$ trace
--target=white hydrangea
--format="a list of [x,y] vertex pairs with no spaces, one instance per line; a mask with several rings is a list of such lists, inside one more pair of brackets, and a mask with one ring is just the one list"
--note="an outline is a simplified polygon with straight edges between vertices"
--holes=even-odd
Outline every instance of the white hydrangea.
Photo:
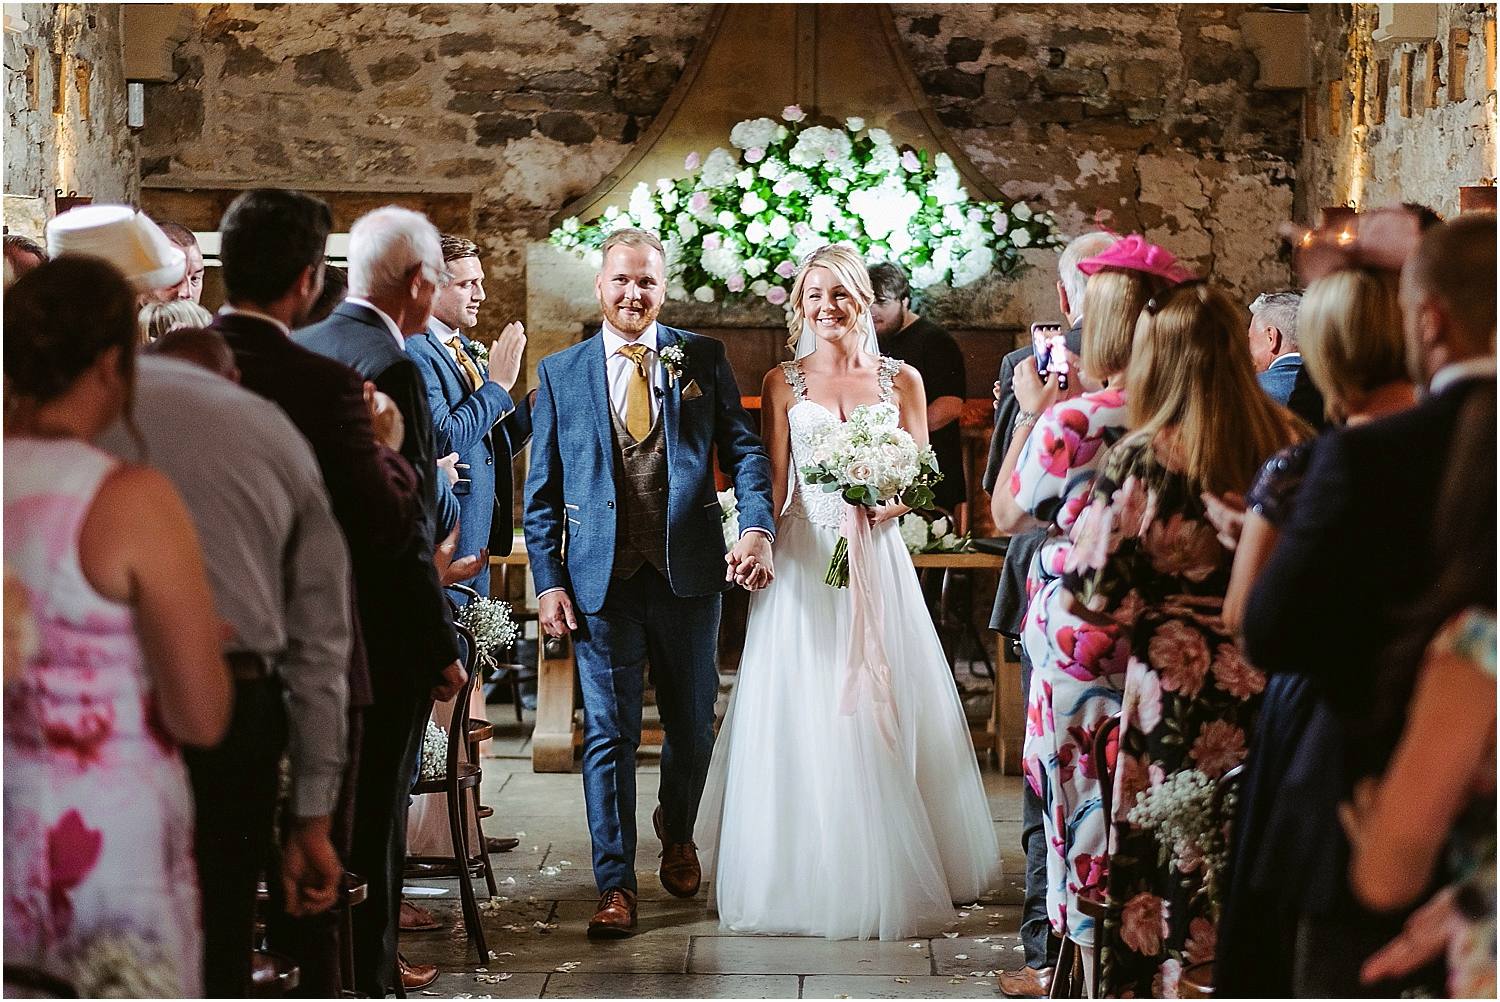
[[900,157],[898,151],[892,146],[888,144],[875,146],[865,167],[866,173],[873,175],[890,174],[896,172],[900,166]]
[[940,268],[930,263],[915,265],[910,271],[911,285],[916,288],[923,289],[937,284],[943,280],[946,268]]
[[927,522],[918,514],[913,512],[902,516],[898,521],[898,531],[909,552],[920,552],[927,544],[928,531]]
[[820,126],[813,126],[801,132],[788,156],[791,162],[800,166],[811,166],[823,163],[838,165],[847,162],[852,151],[852,144],[847,132]]
[[734,181],[738,168],[734,157],[728,151],[716,147],[703,162],[698,178],[701,185],[712,188],[726,187]]
[[756,177],[755,171],[751,168],[745,168],[736,174],[735,179],[738,186],[742,189],[748,190],[754,184]]
[[694,298],[698,301],[704,303],[712,303],[715,299],[715,294],[712,286],[704,285],[696,289],[693,294]]
[[848,207],[860,220],[866,234],[875,240],[884,240],[895,230],[905,230],[909,225],[912,217],[921,207],[921,198],[898,183],[889,183],[870,188],[859,189],[850,193],[847,200]]
[[753,191],[749,191],[742,198],[740,204],[740,210],[744,215],[753,216],[765,210],[768,206],[766,200],[759,194]]
[[690,241],[699,234],[700,228],[696,220],[688,213],[677,217],[676,225],[678,233],[684,241]]
[[939,204],[945,206],[957,205],[967,201],[968,197],[957,171],[952,168],[950,160],[950,166],[941,167],[937,170],[935,179],[929,187],[929,193],[937,198]]
[[887,236],[886,240],[893,254],[899,256],[904,254],[914,246],[914,242],[908,228],[900,228],[894,230]]
[[777,181],[787,173],[789,169],[788,165],[783,161],[775,158],[768,157],[765,161],[760,164],[757,169],[761,177],[773,182]]
[[814,231],[822,232],[828,229],[831,222],[838,214],[838,201],[832,195],[825,193],[819,193],[812,196],[809,207],[811,217],[810,224]]
[[783,240],[791,233],[791,225],[785,217],[779,214],[775,214],[767,225],[770,237],[774,240],[779,241]]
[[966,252],[954,264],[952,270],[953,276],[952,280],[955,287],[963,287],[973,284],[991,271],[994,265],[994,252],[987,246],[981,245]]
[[752,220],[745,229],[745,237],[748,242],[753,245],[759,245],[765,242],[769,234],[767,226],[758,220]]
[[783,128],[772,119],[763,117],[758,119],[742,121],[731,130],[730,141],[736,148],[745,149],[756,147],[766,148],[778,139],[778,131]]
[[700,260],[704,270],[718,279],[727,281],[730,277],[742,271],[743,259],[731,241],[725,240],[714,248],[704,247]]

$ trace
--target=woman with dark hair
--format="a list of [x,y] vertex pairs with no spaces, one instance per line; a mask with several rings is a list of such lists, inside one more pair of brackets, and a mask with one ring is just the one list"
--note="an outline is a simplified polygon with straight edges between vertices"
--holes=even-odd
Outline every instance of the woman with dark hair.
[[19,681],[7,686],[4,717],[5,960],[49,969],[73,981],[83,995],[195,997],[202,991],[191,795],[178,745],[215,745],[227,726],[232,691],[193,523],[169,481],[156,471],[119,462],[88,443],[130,407],[137,294],[113,267],[97,259],[65,255],[22,276],[5,298],[4,557],[28,590],[39,642]]
[[[1189,805],[1242,760],[1265,678],[1242,659],[1221,618],[1232,556],[1218,541],[1200,495],[1245,491],[1266,457],[1306,432],[1302,422],[1258,389],[1240,308],[1222,292],[1194,280],[1151,300],[1139,319],[1127,376],[1131,434],[1116,444],[1095,481],[1087,508],[1076,523],[1062,583],[1074,614],[1105,629],[1120,629],[1128,644],[1104,930],[1096,939],[1102,962],[1101,996],[1174,996],[1182,966],[1213,957],[1217,883],[1222,866],[1204,840],[1172,834]],[[1200,817],[1203,833],[1214,831],[1221,819]]]

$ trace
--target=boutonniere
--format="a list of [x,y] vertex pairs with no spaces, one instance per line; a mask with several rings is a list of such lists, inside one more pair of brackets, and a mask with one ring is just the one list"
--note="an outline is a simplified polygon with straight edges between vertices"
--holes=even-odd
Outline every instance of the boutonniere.
[[669,378],[670,385],[675,386],[677,381],[681,376],[686,362],[685,350],[681,342],[674,342],[661,348],[658,354]]
[[475,340],[467,340],[467,347],[471,355],[482,370],[488,365],[489,351],[489,346],[482,342]]

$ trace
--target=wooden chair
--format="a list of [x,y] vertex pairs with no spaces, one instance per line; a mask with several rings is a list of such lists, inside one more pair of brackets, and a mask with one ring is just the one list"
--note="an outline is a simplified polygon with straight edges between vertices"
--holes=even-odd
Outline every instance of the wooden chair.
[[[1096,734],[1093,751],[1093,761],[1100,786],[1101,811],[1106,823],[1106,842],[1104,856],[1108,859],[1113,831],[1113,766],[1108,756],[1108,744],[1120,729],[1120,715],[1116,713],[1107,718]],[[1082,951],[1072,937],[1064,933],[1050,993],[1053,998],[1087,998],[1087,983],[1084,978]],[[1105,891],[1096,887],[1080,892],[1077,904],[1078,910],[1094,921],[1093,984],[1097,993],[1102,971],[1101,942],[1107,908]]]
[[[1182,970],[1179,981],[1179,997],[1186,999],[1211,999],[1215,996],[1214,979],[1214,961],[1210,960],[1190,965]],[[1226,803],[1236,793],[1246,766],[1242,764],[1229,769],[1215,784],[1211,808],[1211,816],[1225,816],[1229,813]]]
[[[511,663],[491,664],[491,675],[484,681],[497,687],[503,686],[508,687],[517,723],[524,723],[521,695],[521,683],[537,679],[537,667]],[[471,718],[469,722],[470,742],[475,747],[471,759],[478,761],[477,742],[493,738],[493,727],[488,720],[479,720]],[[452,590],[465,595],[471,599],[480,597],[477,591],[460,584],[447,586]],[[513,619],[519,624],[528,619],[536,619],[536,614],[518,613],[515,608],[515,603],[511,603]],[[484,731],[476,737],[474,731]]]
[[354,966],[352,909],[367,900],[368,886],[364,879],[346,871],[338,905],[340,922],[339,933],[341,989],[344,997],[352,998],[357,996],[354,980]]
[[[481,918],[472,884],[472,877],[483,874],[491,897],[498,893],[480,820],[478,794],[482,773],[477,761],[463,761],[470,758],[466,736],[469,703],[478,684],[476,640],[468,629],[456,623],[456,628],[465,645],[467,680],[455,699],[450,722],[445,775],[432,779],[419,779],[412,787],[412,794],[445,794],[466,931],[474,944],[481,963],[490,959],[482,928]],[[470,847],[468,821],[471,816],[479,839],[479,846]]]

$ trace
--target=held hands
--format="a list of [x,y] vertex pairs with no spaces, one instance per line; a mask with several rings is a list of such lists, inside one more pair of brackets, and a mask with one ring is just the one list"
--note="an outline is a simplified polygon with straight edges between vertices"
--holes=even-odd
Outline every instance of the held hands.
[[577,622],[572,603],[565,590],[556,590],[543,595],[538,600],[538,615],[539,625],[548,636],[561,637],[578,628]]
[[498,384],[509,393],[519,377],[520,368],[526,345],[524,327],[519,321],[514,321],[505,327],[490,349],[487,375],[488,381]]
[[771,541],[764,533],[756,531],[745,531],[725,557],[727,566],[726,579],[750,591],[760,590],[770,584],[774,577]]
[[282,853],[281,876],[286,914],[295,917],[313,915],[326,910],[336,904],[343,867],[329,837],[329,817],[323,817],[296,820]]
[[363,386],[365,403],[370,415],[376,440],[394,451],[399,451],[404,438],[404,422],[400,411],[389,396],[377,390],[372,382],[366,381]]
[[441,681],[431,689],[430,696],[436,702],[443,702],[454,699],[467,681],[468,676],[461,661],[455,661],[444,667],[441,676]]

